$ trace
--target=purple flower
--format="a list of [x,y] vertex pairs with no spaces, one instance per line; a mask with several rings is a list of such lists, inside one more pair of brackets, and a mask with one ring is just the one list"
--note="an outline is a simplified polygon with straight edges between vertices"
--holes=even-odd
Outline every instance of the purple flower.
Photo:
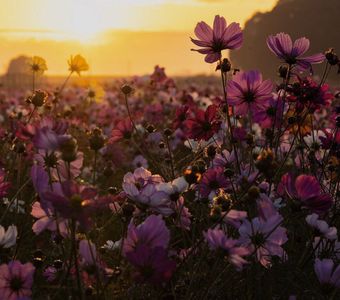
[[198,40],[191,38],[191,41],[196,45],[203,48],[198,50],[192,49],[193,50],[206,55],[205,60],[208,63],[213,63],[221,59],[221,51],[227,49],[238,49],[241,47],[243,40],[243,35],[240,27],[238,23],[231,23],[228,27],[225,18],[218,15],[216,15],[214,20],[213,29],[207,24],[203,21],[198,23],[195,29],[195,35],[197,36]]
[[240,237],[240,244],[246,247],[248,247],[249,251],[254,252],[258,261],[265,267],[270,267],[271,263],[271,256],[277,256],[283,259],[285,258],[285,252],[281,246],[286,243],[288,239],[286,233],[286,229],[278,225],[282,222],[282,217],[279,215],[275,215],[266,221],[259,218],[255,218],[250,222],[247,220],[245,220],[239,229]]
[[333,201],[331,195],[321,192],[321,188],[319,183],[315,177],[307,175],[301,175],[296,178],[295,181],[290,173],[283,175],[280,183],[278,187],[278,191],[282,196],[285,192],[290,197],[296,200],[301,201],[302,205],[310,210],[315,213],[320,215],[326,212],[332,207]]
[[30,299],[32,292],[31,290],[33,282],[33,275],[35,271],[35,267],[30,263],[23,264],[19,261],[15,260],[5,264],[0,265],[0,299],[9,300]]
[[229,262],[235,266],[238,270],[242,269],[244,265],[248,263],[243,257],[250,254],[248,249],[239,245],[239,242],[240,241],[228,238],[226,234],[220,229],[209,229],[208,231],[203,233],[206,240],[209,245],[210,249],[215,250],[222,249]]
[[55,188],[53,191],[47,191],[42,194],[43,200],[50,202],[55,210],[60,214],[60,216],[66,219],[73,219],[79,222],[80,226],[84,228],[88,228],[91,223],[90,216],[92,209],[90,200],[96,196],[96,192],[93,188],[89,188],[84,186],[79,186],[73,182],[69,181],[66,181],[62,183],[61,182],[59,190]]
[[235,75],[231,81],[228,81],[227,88],[227,95],[229,104],[233,105],[235,109],[235,113],[239,115],[246,115],[249,110],[253,113],[266,110],[269,106],[269,102],[272,98],[272,92],[273,86],[271,81],[267,80],[263,81],[261,73],[257,71],[250,71],[246,72],[240,72]]
[[156,285],[169,280],[171,277],[176,267],[176,263],[168,258],[167,252],[164,248],[160,247],[150,248],[145,245],[138,245],[135,251],[127,253],[126,257],[129,262],[135,267],[137,271],[134,275],[135,279],[140,282],[149,282]]
[[68,135],[61,135],[59,134],[55,131],[48,127],[44,127],[37,129],[35,134],[32,140],[35,147],[39,149],[49,150],[53,151],[58,149],[62,143],[63,143],[69,139],[71,137]]
[[229,184],[227,179],[224,174],[224,169],[220,167],[214,167],[216,168],[211,168],[206,171],[203,175],[201,180],[199,184],[199,188],[200,194],[203,197],[207,197],[211,198],[211,197],[215,196],[217,191],[222,188],[223,189],[229,187]]
[[170,206],[171,202],[168,196],[165,192],[160,189],[161,185],[164,181],[160,175],[152,175],[150,171],[147,170],[142,167],[135,169],[134,173],[128,172],[130,173],[125,174],[123,181],[123,189],[129,198],[137,202],[150,206],[154,210],[165,215],[169,215],[173,213],[173,210]]
[[165,224],[161,216],[151,215],[142,223],[136,227],[131,221],[128,227],[127,236],[123,242],[123,252],[125,255],[130,252],[134,251],[138,245],[143,245],[149,248],[161,247],[162,248],[167,248],[170,238],[170,233]]
[[330,259],[316,259],[314,265],[314,270],[320,283],[323,285],[330,285],[334,287],[340,288],[340,265],[338,265],[335,269],[334,266],[334,262]]
[[309,49],[310,43],[308,39],[304,37],[295,40],[293,45],[291,37],[285,33],[277,33],[279,34],[269,36],[267,39],[267,44],[270,50],[279,58],[283,60],[290,65],[297,65],[301,70],[312,69],[311,65],[321,63],[325,59],[324,55],[320,53],[310,56],[304,57],[300,57]]

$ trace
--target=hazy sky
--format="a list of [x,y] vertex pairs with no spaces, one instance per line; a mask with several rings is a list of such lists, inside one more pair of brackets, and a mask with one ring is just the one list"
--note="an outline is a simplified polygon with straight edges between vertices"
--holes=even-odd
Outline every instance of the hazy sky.
[[213,68],[205,64],[201,55],[189,51],[192,47],[189,37],[193,35],[193,31],[197,22],[203,20],[211,24],[215,15],[219,14],[225,16],[228,22],[236,21],[242,25],[255,11],[269,11],[278,0],[120,0],[0,0],[1,4],[0,17],[0,72],[5,72],[10,58],[23,54],[30,56],[37,55],[44,57],[47,61],[49,69],[47,74],[64,74],[67,69],[66,60],[70,54],[82,53],[89,60],[91,68],[90,74],[125,74],[130,75],[150,72],[155,64],[164,65],[170,74],[203,73],[211,72]]

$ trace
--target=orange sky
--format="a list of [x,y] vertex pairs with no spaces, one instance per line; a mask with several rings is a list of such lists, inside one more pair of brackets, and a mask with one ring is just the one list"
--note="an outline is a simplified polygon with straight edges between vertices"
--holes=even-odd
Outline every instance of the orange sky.
[[213,72],[213,67],[204,63],[201,55],[189,51],[192,47],[189,37],[193,35],[193,29],[198,21],[204,20],[208,23],[212,23],[214,15],[219,14],[225,16],[228,22],[236,21],[242,24],[256,11],[266,11],[271,9],[278,0],[119,0],[1,0],[0,21],[0,72],[5,72],[9,60],[13,57],[23,54],[30,56],[37,55],[44,57],[48,65],[48,75],[65,74],[67,70],[66,60],[72,54],[80,53],[88,59],[90,66],[89,75],[125,75],[142,74],[150,72],[155,64],[165,66],[169,74],[188,75],[200,73],[209,73]]

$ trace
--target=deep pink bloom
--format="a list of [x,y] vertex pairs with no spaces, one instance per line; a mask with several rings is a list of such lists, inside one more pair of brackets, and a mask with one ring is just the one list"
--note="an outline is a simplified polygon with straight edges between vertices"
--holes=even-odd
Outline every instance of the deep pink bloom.
[[128,227],[127,236],[123,242],[123,252],[125,255],[130,252],[134,251],[138,245],[143,245],[149,248],[161,247],[162,248],[167,248],[169,243],[170,237],[170,233],[165,224],[161,216],[151,215],[142,223],[137,226],[137,227],[131,222]]
[[254,113],[252,117],[253,117],[253,121],[259,124],[261,128],[269,128],[273,127],[275,121],[275,127],[281,126],[279,125],[282,124],[283,109],[284,109],[282,97],[280,97],[273,95],[275,96],[271,98],[268,103],[268,107],[264,110],[260,110]]
[[208,63],[213,63],[221,59],[221,51],[227,49],[238,49],[241,47],[243,40],[243,35],[239,24],[234,22],[227,26],[227,23],[224,17],[220,17],[219,15],[216,15],[214,20],[213,29],[207,24],[203,21],[198,23],[195,29],[195,34],[198,39],[190,39],[194,44],[203,48],[197,50],[193,49],[193,51],[197,51],[202,54],[206,54],[205,61]]
[[[218,190],[222,188],[223,189],[229,187],[230,185],[225,175],[224,174],[224,169],[220,167],[214,167],[216,168],[211,168],[206,171],[203,175],[201,180],[199,184],[199,188],[200,194],[203,197],[208,197],[215,196],[215,195]],[[210,194],[213,193],[213,195]]]
[[73,219],[79,222],[80,226],[85,229],[89,227],[91,223],[90,215],[93,210],[90,200],[96,196],[96,190],[85,186],[80,186],[73,182],[69,181],[61,182],[60,188],[56,188],[52,191],[48,191],[41,193],[44,200],[51,203],[54,209],[58,212],[60,216],[66,219]]
[[126,256],[127,260],[132,264],[133,264],[137,271],[134,275],[135,279],[140,282],[149,282],[156,285],[168,281],[171,277],[176,267],[176,263],[168,258],[167,252],[164,248],[160,247],[150,248],[145,245],[138,245],[135,251],[127,253]]
[[173,121],[173,127],[174,129],[183,128],[184,124],[188,117],[189,106],[185,105],[182,106],[177,108],[176,110],[175,117]]
[[124,139],[128,139],[131,137],[133,130],[133,126],[129,118],[127,118],[118,122],[114,129],[112,130],[111,135],[110,141],[111,143],[116,142],[124,138]]
[[320,53],[310,56],[304,57],[300,57],[309,49],[310,43],[307,38],[303,37],[295,40],[293,44],[291,37],[285,33],[277,33],[279,34],[269,36],[267,39],[267,44],[269,48],[276,56],[284,61],[290,65],[297,65],[301,70],[311,69],[311,65],[320,63],[324,61],[325,57],[324,55]]
[[321,188],[319,183],[314,176],[304,175],[300,175],[294,180],[292,174],[288,173],[283,176],[280,183],[278,187],[278,193],[281,195],[286,194],[293,199],[301,201],[302,206],[306,207],[313,212],[318,214],[322,214],[326,212],[332,207],[333,201],[331,195],[321,192]]
[[257,71],[249,71],[247,72],[240,72],[235,75],[232,80],[228,81],[227,88],[227,95],[229,104],[234,106],[235,113],[239,115],[247,115],[249,110],[253,113],[260,111],[266,110],[269,106],[269,102],[273,96],[272,95],[273,83],[269,80],[263,81],[261,73]]
[[30,299],[32,292],[31,290],[33,282],[33,276],[35,271],[35,267],[30,263],[23,264],[19,261],[15,260],[10,262],[7,264],[2,264],[0,267],[0,300],[9,300]]
[[335,287],[340,288],[340,265],[338,265],[335,269],[333,260],[329,259],[316,259],[315,262],[314,266],[314,270],[320,283],[323,284],[328,284]]
[[229,262],[235,266],[238,270],[242,269],[244,265],[248,263],[243,257],[249,255],[250,253],[248,249],[239,245],[239,240],[229,239],[222,229],[209,229],[208,231],[203,233],[204,236],[209,246],[212,250],[216,250],[221,249],[224,251],[227,258]]
[[334,99],[334,95],[329,91],[329,85],[325,84],[321,85],[321,86],[316,82],[310,78],[305,78],[303,79],[298,77],[298,81],[291,85],[287,89],[289,93],[287,97],[287,100],[295,103],[295,107],[298,111],[302,111],[304,108],[308,108],[312,112],[325,106],[329,105],[332,99]]
[[285,252],[281,246],[288,240],[285,228],[279,226],[283,219],[280,215],[275,215],[266,220],[255,218],[250,221],[245,220],[239,229],[240,237],[240,244],[246,247],[248,247],[249,251],[255,253],[257,259],[263,266],[268,267],[271,265],[271,256],[277,256],[284,260],[286,255]]
[[205,112],[199,109],[195,111],[195,116],[189,119],[185,123],[186,129],[186,133],[187,137],[193,139],[198,140],[202,139],[204,140],[208,140],[216,133],[217,133],[220,128],[221,122],[218,118],[217,113],[217,107],[214,105],[210,105]]

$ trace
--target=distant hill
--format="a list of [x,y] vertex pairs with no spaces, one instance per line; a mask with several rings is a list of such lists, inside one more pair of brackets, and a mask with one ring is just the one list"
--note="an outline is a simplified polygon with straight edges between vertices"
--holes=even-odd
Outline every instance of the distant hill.
[[[278,65],[278,61],[275,57],[269,50],[266,44],[266,39],[268,35],[283,32],[289,33],[293,39],[305,36],[310,39],[311,46],[306,55],[325,51],[328,47],[333,47],[340,56],[340,0],[279,0],[277,4],[270,12],[264,13],[257,13],[251,19],[247,21],[244,30],[244,43],[242,48],[238,51],[231,51],[230,56],[234,66],[244,69],[260,69],[266,77],[275,77]],[[335,68],[331,73],[331,78],[340,81],[340,76],[337,76]],[[322,72],[320,65],[315,72]]]

